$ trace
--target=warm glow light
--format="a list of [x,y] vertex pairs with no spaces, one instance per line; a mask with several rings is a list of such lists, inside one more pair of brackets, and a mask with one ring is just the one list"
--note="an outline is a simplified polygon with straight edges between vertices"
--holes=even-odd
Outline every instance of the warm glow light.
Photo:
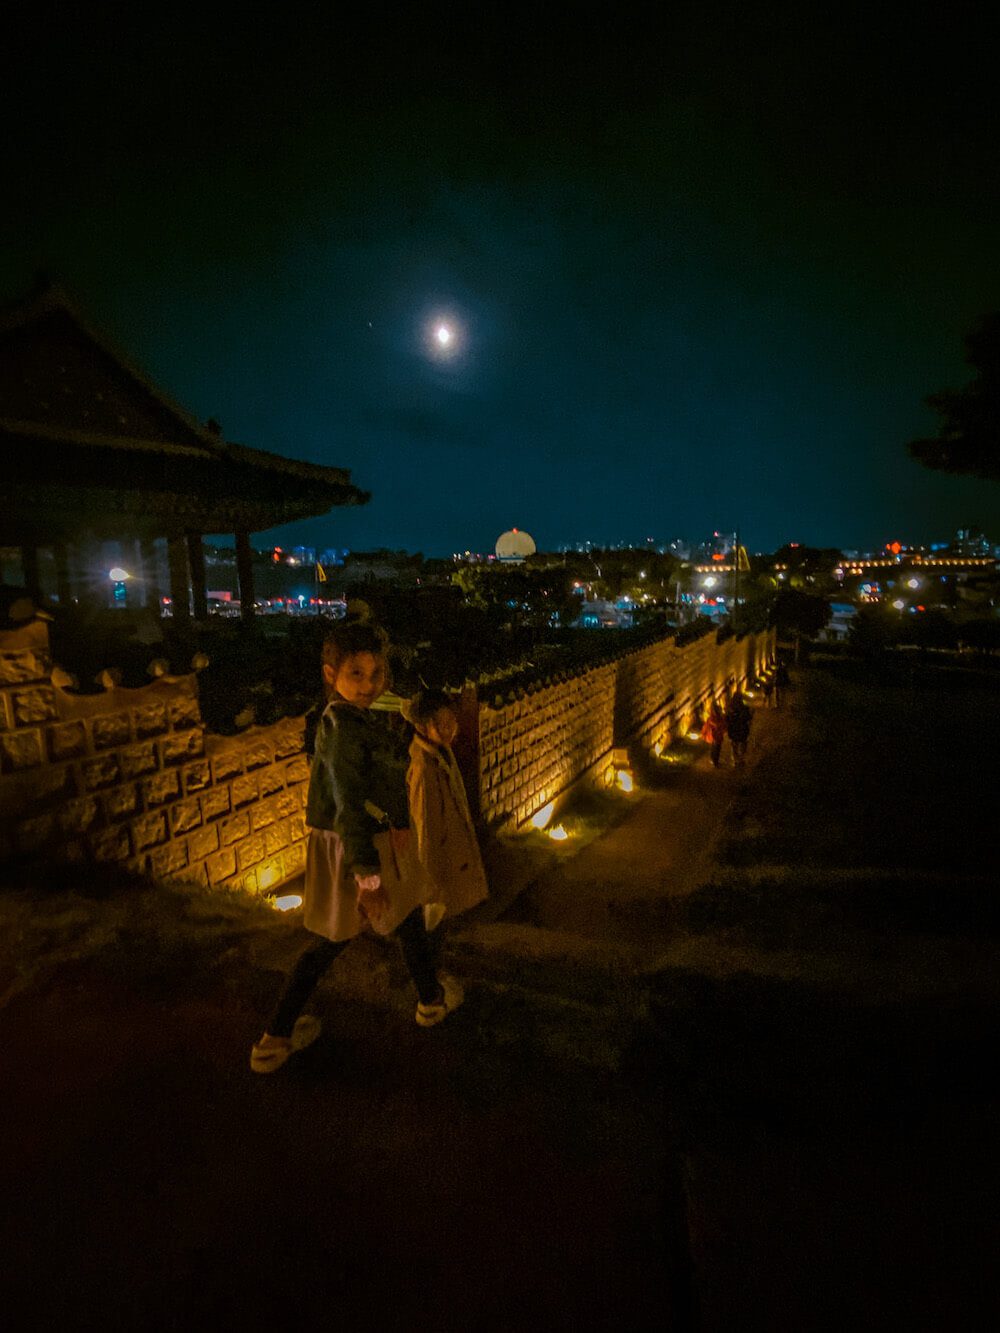
[[109,570],[109,577],[112,581],[121,582],[130,578],[129,573],[121,567],[116,566]]
[[623,792],[629,793],[634,790],[634,782],[632,774],[629,770],[623,769],[618,769],[616,776],[617,784]]
[[663,746],[662,742],[657,741],[653,746],[653,753],[658,759],[663,751]]
[[555,841],[564,841],[569,838],[569,834],[562,824],[560,824],[548,831],[548,836]]
[[276,909],[283,912],[295,909],[301,907],[303,901],[301,895],[295,894],[290,894],[273,899],[273,904]]
[[908,580],[908,586],[912,589],[916,589],[920,587],[920,579],[916,577],[913,577]]
[[900,611],[904,609],[906,604],[904,600],[900,599],[896,599],[892,604],[894,608]]
[[688,739],[697,741],[701,739],[701,732],[696,730],[692,730],[687,733]]
[[533,828],[541,830],[547,826],[554,812],[555,802],[550,802],[534,814],[530,821]]

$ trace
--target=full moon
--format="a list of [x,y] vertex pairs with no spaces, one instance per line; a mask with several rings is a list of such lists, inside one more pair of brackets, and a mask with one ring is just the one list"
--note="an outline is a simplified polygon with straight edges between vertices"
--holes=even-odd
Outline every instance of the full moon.
[[446,324],[441,324],[437,326],[435,336],[440,346],[446,347],[451,343],[453,336],[452,330]]

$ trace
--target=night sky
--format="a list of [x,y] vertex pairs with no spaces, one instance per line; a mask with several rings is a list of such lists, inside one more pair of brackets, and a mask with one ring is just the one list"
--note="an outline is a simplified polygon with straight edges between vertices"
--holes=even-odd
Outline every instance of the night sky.
[[[489,547],[506,526],[528,528],[543,549],[570,542],[694,538],[739,525],[750,549],[770,550],[787,540],[862,549],[890,540],[940,541],[968,522],[1000,537],[1000,487],[926,472],[905,456],[906,440],[937,429],[923,395],[966,379],[960,339],[979,314],[999,305],[997,35],[978,9],[925,19],[780,3],[610,7],[602,19],[517,18],[511,5],[398,6],[324,7],[320,18],[182,18],[162,9],[159,27],[132,7],[120,20],[37,5],[10,35],[5,74],[0,296],[23,295],[39,267],[50,271],[104,330],[195,416],[219,418],[229,439],[350,470],[373,503],[269,534],[283,544],[403,547],[432,554]],[[450,358],[436,359],[426,341],[430,320],[451,320],[461,343]]]

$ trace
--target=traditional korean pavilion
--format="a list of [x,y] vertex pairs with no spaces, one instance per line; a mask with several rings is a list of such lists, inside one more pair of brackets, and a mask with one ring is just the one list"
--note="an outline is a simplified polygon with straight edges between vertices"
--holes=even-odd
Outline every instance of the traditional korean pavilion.
[[[27,592],[40,598],[39,551],[48,548],[53,553],[59,602],[65,604],[86,594],[101,542],[116,541],[128,549],[130,567],[144,583],[147,605],[160,604],[159,592],[169,592],[175,618],[207,616],[203,534],[234,533],[242,615],[251,618],[255,609],[250,533],[325,513],[335,506],[363,504],[370,496],[351,485],[349,470],[298,461],[224,440],[215,423],[199,424],[89,327],[60,289],[46,285],[27,301],[0,313],[0,448],[3,452],[0,512],[0,546],[20,547]],[[166,540],[170,589],[155,589],[155,540]]]

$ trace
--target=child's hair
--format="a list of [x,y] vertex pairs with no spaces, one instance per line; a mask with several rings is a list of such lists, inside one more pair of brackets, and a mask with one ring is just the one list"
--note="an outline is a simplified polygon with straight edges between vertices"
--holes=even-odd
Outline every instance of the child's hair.
[[370,623],[342,622],[331,629],[324,638],[322,650],[322,663],[336,672],[348,658],[363,653],[369,653],[386,659],[387,645],[383,632]]
[[409,702],[404,715],[415,726],[422,726],[432,721],[441,708],[455,709],[455,699],[440,689],[419,691]]

